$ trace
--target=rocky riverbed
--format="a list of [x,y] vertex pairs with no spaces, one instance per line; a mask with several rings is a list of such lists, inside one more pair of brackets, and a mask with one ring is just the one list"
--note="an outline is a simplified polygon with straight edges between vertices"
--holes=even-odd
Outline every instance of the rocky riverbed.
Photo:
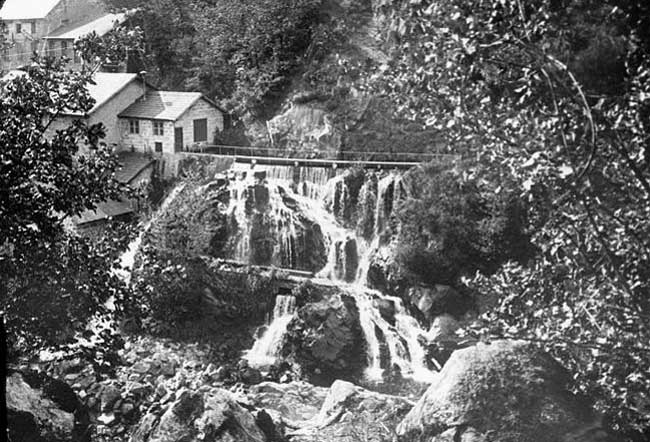
[[7,381],[7,397],[9,432],[12,441],[102,441],[160,442],[187,441],[259,441],[332,442],[363,441],[557,441],[602,442],[619,440],[604,429],[599,417],[584,398],[577,397],[566,390],[567,373],[553,359],[523,342],[499,341],[488,344],[480,343],[455,352],[419,400],[372,391],[346,381],[336,380],[327,387],[318,387],[299,379],[290,366],[265,376],[242,361],[237,364],[215,366],[205,348],[149,337],[127,338],[115,376],[98,379],[79,360],[21,367],[10,374]]

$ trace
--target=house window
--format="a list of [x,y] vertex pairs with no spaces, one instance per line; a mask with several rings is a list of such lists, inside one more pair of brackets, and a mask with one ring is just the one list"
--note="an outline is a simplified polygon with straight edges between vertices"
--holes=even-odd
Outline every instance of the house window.
[[16,34],[18,34],[22,33],[22,24],[20,23],[16,23],[15,27],[16,31]]
[[156,135],[160,135],[160,136],[164,135],[164,123],[160,121],[154,121],[153,124],[153,134]]
[[139,120],[129,120],[129,132],[132,134],[139,134]]
[[161,142],[154,142],[155,152],[157,152],[161,153],[163,150],[163,143]]
[[207,141],[207,119],[197,119],[193,121],[194,137],[194,142],[198,142]]
[[67,56],[67,51],[68,47],[67,45],[67,41],[63,40],[62,42],[61,40],[61,55],[63,56]]
[[34,35],[36,34],[36,23],[34,22],[32,22],[30,23],[31,27],[31,34]]

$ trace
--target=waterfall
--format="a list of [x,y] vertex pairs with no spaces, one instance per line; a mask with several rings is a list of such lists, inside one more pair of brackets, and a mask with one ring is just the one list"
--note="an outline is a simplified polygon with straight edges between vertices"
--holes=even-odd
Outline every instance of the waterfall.
[[[230,211],[240,229],[234,258],[251,264],[251,205],[269,204],[273,227],[273,237],[275,241],[272,265],[294,268],[298,265],[298,252],[305,247],[298,232],[300,223],[304,221],[301,216],[318,225],[322,233],[327,251],[327,261],[317,274],[318,278],[326,278],[354,297],[359,311],[359,320],[366,344],[367,360],[366,378],[371,381],[381,381],[385,370],[397,366],[403,376],[425,382],[431,380],[432,372],[426,367],[425,352],[417,337],[426,333],[406,310],[401,299],[388,296],[366,287],[368,273],[372,259],[381,246],[382,235],[388,224],[391,213],[398,203],[408,195],[408,189],[399,173],[367,172],[366,181],[358,190],[357,207],[370,202],[375,206],[366,209],[370,223],[362,229],[343,225],[350,210],[358,210],[350,202],[352,193],[341,171],[325,168],[306,168],[283,166],[236,165],[234,169],[238,178],[231,186]],[[292,297],[278,296],[272,319],[267,329],[245,356],[252,366],[267,366],[276,360],[288,325],[294,313],[296,300]],[[394,318],[389,321],[381,315],[376,302],[390,303],[394,308]],[[254,188],[262,184],[268,191],[267,201],[256,200],[255,195],[266,195]]]
[[184,184],[180,184],[173,188],[150,219],[144,224],[138,235],[128,246],[126,251],[120,257],[120,269],[116,271],[117,275],[128,284],[130,282],[131,274],[133,269],[135,256],[141,245],[144,235],[149,229],[158,216],[166,210],[168,206],[172,203],[184,187]]
[[269,322],[266,330],[260,338],[256,341],[251,349],[246,353],[245,357],[252,366],[262,367],[272,365],[276,360],[279,355],[282,343],[287,327],[293,316],[296,309],[296,300],[294,296],[286,295],[278,295],[275,301],[275,305],[272,318]]

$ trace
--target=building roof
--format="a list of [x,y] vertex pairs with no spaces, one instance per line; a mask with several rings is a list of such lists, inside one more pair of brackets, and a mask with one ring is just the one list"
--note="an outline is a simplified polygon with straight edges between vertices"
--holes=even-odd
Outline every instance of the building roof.
[[134,118],[151,119],[175,121],[179,118],[194,104],[200,99],[203,99],[218,109],[216,104],[206,98],[198,92],[149,91],[145,96],[137,100],[118,115],[119,117]]
[[103,221],[109,218],[113,218],[125,215],[134,212],[131,204],[127,201],[109,200],[109,201],[98,203],[95,210],[87,210],[83,212],[78,216],[73,218],[73,221],[78,225],[82,225],[99,221]]
[[47,14],[62,0],[6,0],[0,11],[0,19],[7,20],[41,19],[47,16]]
[[121,167],[115,171],[115,178],[122,183],[130,184],[133,179],[137,177],[140,173],[153,163],[154,163],[154,159],[141,153],[129,152],[120,152],[118,155],[118,159],[121,165]]
[[84,24],[75,23],[63,26],[46,36],[45,39],[70,40],[74,40],[89,34],[94,31],[97,35],[102,36],[112,30],[115,24],[122,24],[127,18],[127,13],[117,13],[115,14],[107,14]]
[[87,113],[92,113],[129,84],[139,78],[137,74],[131,73],[108,73],[98,72],[93,77],[94,84],[89,84],[88,87],[89,94],[95,99],[95,104],[91,110]]
[[[86,114],[91,114],[117,94],[129,84],[133,81],[141,79],[138,75],[133,73],[110,73],[98,72],[93,75],[93,80],[95,84],[88,84],[87,88],[91,97],[95,100],[95,104]],[[66,115],[82,116],[84,114],[77,112],[71,112]]]

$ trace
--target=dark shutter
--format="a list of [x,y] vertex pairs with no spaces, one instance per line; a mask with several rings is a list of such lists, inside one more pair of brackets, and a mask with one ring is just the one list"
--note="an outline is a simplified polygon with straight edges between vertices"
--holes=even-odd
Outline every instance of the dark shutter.
[[197,119],[193,121],[194,133],[194,142],[207,141],[207,119]]

